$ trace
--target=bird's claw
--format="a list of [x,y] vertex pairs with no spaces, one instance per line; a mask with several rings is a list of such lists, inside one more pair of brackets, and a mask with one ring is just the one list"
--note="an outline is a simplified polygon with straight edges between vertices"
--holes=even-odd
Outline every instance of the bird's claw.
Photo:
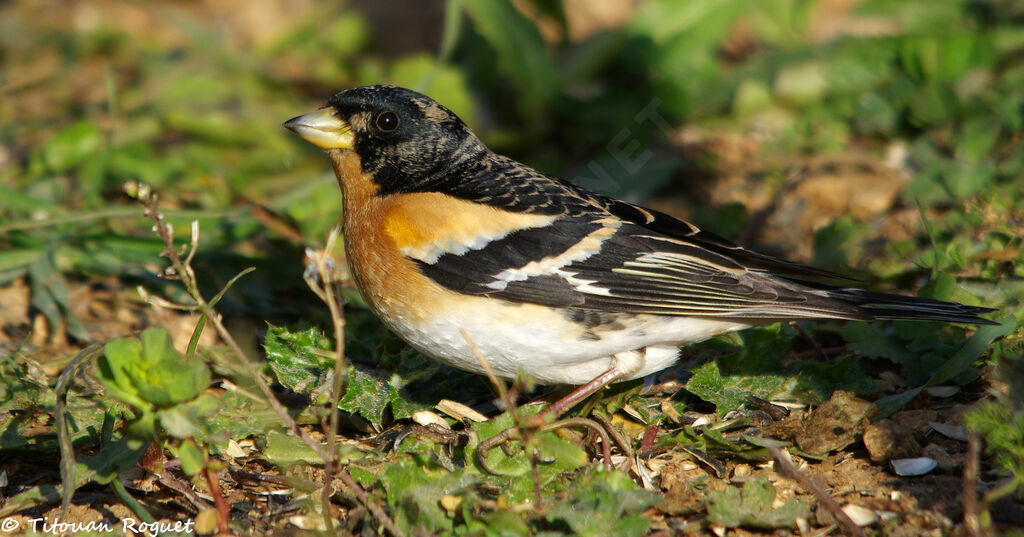
[[[491,437],[480,442],[476,449],[477,462],[484,471],[492,475],[503,475],[490,467],[486,461],[487,453],[496,446],[500,446],[505,453],[510,458],[514,456],[509,445],[510,441],[519,440],[537,433],[549,432],[566,427],[585,427],[597,434],[601,441],[602,458],[607,469],[612,469],[611,453],[610,448],[613,437],[623,450],[632,450],[619,435],[611,435],[604,425],[592,419],[577,417],[548,422],[544,415],[540,414],[532,417],[521,425],[512,426]],[[549,462],[539,458],[535,459],[540,462]],[[535,456],[540,454],[535,449]]]

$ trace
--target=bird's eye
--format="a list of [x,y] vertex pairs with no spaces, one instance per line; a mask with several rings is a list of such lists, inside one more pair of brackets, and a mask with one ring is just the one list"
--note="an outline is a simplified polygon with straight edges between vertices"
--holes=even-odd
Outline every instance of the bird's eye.
[[391,132],[398,128],[400,121],[399,116],[394,112],[390,111],[386,111],[379,114],[376,119],[375,123],[378,129],[384,132]]

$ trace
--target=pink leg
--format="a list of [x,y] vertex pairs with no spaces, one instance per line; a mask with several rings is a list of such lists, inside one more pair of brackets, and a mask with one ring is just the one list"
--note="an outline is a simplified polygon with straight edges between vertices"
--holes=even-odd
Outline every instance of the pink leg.
[[547,423],[551,419],[556,419],[584,399],[610,384],[622,375],[618,368],[614,366],[587,383],[578,387],[559,400],[553,403],[540,414],[532,418],[529,424],[530,426],[539,427]]

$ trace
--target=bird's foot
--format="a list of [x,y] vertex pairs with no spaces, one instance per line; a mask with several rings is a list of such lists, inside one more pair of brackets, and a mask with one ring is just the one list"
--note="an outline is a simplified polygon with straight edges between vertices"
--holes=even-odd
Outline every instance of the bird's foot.
[[[577,388],[536,415],[516,419],[517,423],[494,436],[480,442],[477,448],[477,460],[483,470],[495,475],[499,474],[486,464],[486,456],[493,447],[500,446],[511,457],[509,442],[522,441],[534,458],[533,463],[537,461],[537,449],[530,449],[537,434],[568,427],[583,427],[594,433],[599,439],[604,463],[610,470],[612,466],[610,446],[613,439],[624,453],[632,453],[628,442],[618,434],[606,419],[602,419],[603,423],[588,418],[578,417],[561,419],[559,418],[575,405],[621,376],[620,371],[615,366],[593,380]],[[510,408],[514,418],[516,417],[515,409]]]
[[502,475],[490,467],[486,461],[487,455],[493,447],[500,447],[510,458],[515,455],[511,447],[511,442],[522,441],[527,452],[531,453],[531,463],[548,462],[541,459],[539,450],[535,447],[530,449],[533,443],[533,439],[539,434],[569,427],[583,427],[596,434],[600,441],[603,462],[609,470],[612,468],[611,451],[612,438],[616,438],[616,443],[623,447],[620,443],[621,437],[617,434],[610,434],[606,426],[592,419],[579,417],[560,419],[548,422],[547,412],[528,418],[520,424],[507,428],[496,435],[484,440],[477,446],[476,453],[478,463],[483,470],[493,475]]

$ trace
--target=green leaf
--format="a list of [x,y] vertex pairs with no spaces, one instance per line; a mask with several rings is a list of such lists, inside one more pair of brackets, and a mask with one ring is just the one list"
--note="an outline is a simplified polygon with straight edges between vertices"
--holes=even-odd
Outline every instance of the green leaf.
[[799,365],[799,372],[796,385],[792,390],[794,394],[799,396],[802,401],[812,404],[819,404],[823,402],[834,392],[838,390],[850,391],[864,398],[877,391],[877,386],[861,368],[861,362],[858,356],[846,356],[832,362],[824,362],[816,360],[809,360]]
[[916,125],[924,127],[938,126],[948,122],[954,114],[956,107],[955,97],[946,86],[935,84],[930,84],[918,88],[910,102],[910,120]]
[[865,224],[855,221],[851,215],[844,215],[817,231],[815,235],[814,254],[812,265],[818,266],[835,267],[844,266],[860,258],[863,250],[863,239],[869,231]]
[[350,474],[359,484],[365,488],[371,488],[376,478],[375,474],[368,470],[358,466],[351,465],[347,468]]
[[331,52],[338,57],[347,57],[362,49],[370,38],[370,31],[364,18],[354,10],[346,10],[335,17],[326,30],[317,35],[323,40],[323,44],[330,48]]
[[885,325],[857,322],[845,324],[840,331],[850,350],[866,357],[873,358],[883,358],[898,363],[909,362],[918,356],[906,347],[906,341],[897,337],[887,330]]
[[733,97],[732,108],[733,113],[738,117],[744,117],[765,109],[772,105],[772,97],[769,87],[763,81],[757,80],[744,80],[739,84]]
[[11,248],[0,251],[0,272],[15,271],[23,271],[28,269],[39,257],[47,255],[45,250],[41,249],[20,249]]
[[989,348],[992,342],[999,338],[1007,336],[1016,330],[1016,324],[1012,316],[1007,316],[997,320],[1001,325],[993,326],[984,326],[980,328],[961,346],[959,350],[944,363],[926,384],[896,395],[888,396],[875,401],[875,405],[879,407],[881,417],[887,417],[894,413],[912,400],[926,387],[940,385],[952,379],[964,371]]
[[642,489],[631,480],[627,474],[619,471],[610,472],[592,469],[578,478],[574,484],[571,498],[554,505],[546,518],[550,521],[561,521],[567,524],[575,534],[584,537],[600,537],[611,535],[626,537],[633,536],[639,537],[645,533],[650,523],[649,519],[642,514],[644,510],[660,502],[658,496]]
[[[492,449],[486,454],[485,461],[488,467],[501,474],[507,479],[508,493],[513,499],[532,498],[533,486],[529,453],[536,451],[543,463],[539,465],[542,482],[557,486],[551,481],[561,473],[575,470],[587,464],[589,457],[581,445],[562,438],[552,431],[539,434],[534,437],[532,443],[525,448],[525,452],[520,448],[513,448],[511,457],[501,449]],[[482,441],[492,437],[513,426],[514,422],[512,416],[507,412],[489,421],[478,423],[472,425],[478,439]],[[518,413],[521,419],[538,415],[545,405],[531,404],[519,408]]]
[[122,438],[106,443],[96,455],[80,459],[75,474],[77,480],[84,480],[82,484],[91,480],[101,484],[106,484],[116,478],[119,473],[133,466],[139,461],[149,443],[125,437]]
[[896,53],[894,42],[883,40],[851,40],[838,44],[838,50],[828,56],[828,61],[824,66],[830,92],[855,94],[861,98],[879,96],[871,92],[893,77],[893,63]]
[[284,426],[276,412],[263,399],[232,391],[228,391],[221,396],[219,403],[220,409],[215,416],[207,422],[212,430],[220,431],[237,440],[253,436],[265,434],[274,429],[282,430]]
[[989,155],[999,138],[1000,134],[1000,122],[994,117],[982,117],[970,120],[965,123],[958,134],[956,142],[956,152],[959,157],[972,162],[977,162],[983,160]]
[[529,537],[531,534],[530,528],[520,515],[510,510],[503,509],[486,514],[482,519],[482,524],[486,537]]
[[960,348],[950,359],[946,361],[928,382],[928,386],[935,386],[943,384],[951,380],[965,370],[971,368],[972,363],[987,351],[992,342],[999,338],[1005,337],[1015,332],[1017,328],[1014,318],[1009,315],[997,320],[1000,324],[980,327]]
[[449,531],[453,528],[453,521],[439,504],[440,498],[447,494],[457,494],[471,487],[476,479],[473,474],[463,471],[451,472],[432,465],[420,464],[415,458],[407,458],[389,465],[380,473],[379,480],[387,494],[388,504],[391,506],[396,524],[408,534],[431,534]]
[[517,10],[509,0],[464,0],[463,4],[476,29],[495,51],[498,59],[497,70],[518,88],[522,97],[516,101],[520,104],[522,113],[534,122],[540,120],[543,111],[559,90],[559,78],[553,61],[548,57],[545,43],[538,29]]
[[782,358],[790,346],[788,339],[779,326],[748,330],[739,335],[743,343],[737,351],[707,363],[694,370],[685,387],[688,391],[701,398],[716,405],[716,412],[720,415],[737,408],[751,395],[766,399],[783,390],[794,380],[782,372]]
[[100,130],[94,123],[83,121],[65,129],[52,138],[42,149],[42,158],[49,169],[56,172],[63,172],[69,170],[95,156],[101,149],[103,145],[103,138]]
[[779,101],[796,106],[807,106],[822,100],[828,89],[825,68],[820,62],[810,62],[789,66],[781,70],[776,76],[773,91]]
[[708,494],[706,505],[709,521],[728,527],[742,527],[765,530],[795,526],[795,518],[806,518],[811,514],[808,506],[795,499],[791,499],[777,509],[771,507],[777,493],[772,484],[762,475],[746,483],[741,491],[734,487],[730,487],[722,491],[713,491]]
[[298,393],[309,395],[322,385],[326,372],[332,370],[334,366],[331,354],[331,343],[321,330],[314,328],[295,332],[270,324],[266,335],[264,345],[269,365],[279,382],[286,387]]
[[184,439],[177,448],[177,455],[181,462],[182,471],[189,476],[193,476],[202,471],[205,465],[205,456],[203,450],[191,439]]
[[[300,438],[292,434],[279,431],[269,431],[266,436],[266,445],[263,451],[263,456],[270,462],[278,466],[285,467],[291,466],[296,464],[323,465],[324,461],[315,451]],[[345,443],[337,445],[337,459],[343,464],[347,464],[351,461],[362,459],[374,454],[364,452],[354,445]],[[328,447],[324,444],[320,444],[321,449],[326,452]]]
[[159,435],[159,431],[157,427],[157,414],[152,411],[142,411],[134,419],[129,422],[126,428],[126,435],[132,439],[147,440],[155,440]]
[[103,355],[97,360],[99,380],[110,395],[127,403],[139,411],[128,429],[137,438],[151,438],[158,434],[157,423],[174,437],[196,436],[205,430],[209,418],[216,412],[217,402],[213,397],[198,397],[210,386],[211,376],[206,364],[197,358],[189,359],[176,351],[166,330],[159,328],[150,328],[143,332],[139,340],[128,338],[115,339],[105,345]]
[[890,135],[897,126],[899,118],[899,111],[889,100],[877,93],[868,93],[860,98],[857,103],[858,109],[854,119],[857,129],[861,132],[867,134],[877,133],[886,135]]
[[230,112],[219,110],[198,114],[187,109],[172,109],[165,111],[163,119],[170,128],[181,131],[198,140],[217,144],[246,146],[260,143],[262,131],[261,125],[253,124],[248,124],[246,119]]
[[[985,453],[993,457],[998,468],[1013,477],[1017,485],[1012,488],[1018,494],[1024,493],[1024,408],[1021,408],[1021,401],[1014,401],[1012,397],[1002,397],[996,400],[981,402],[965,414],[965,422],[967,427],[983,436],[985,445]],[[1019,358],[1011,358],[1019,364],[1014,368],[1021,369],[1020,362],[1024,362]]]
[[141,344],[137,339],[119,338],[105,344],[104,353],[97,361],[99,379],[109,395],[139,409],[150,408],[149,404],[139,396],[139,392],[128,372],[134,363],[141,360]]
[[993,182],[996,177],[996,167],[988,162],[970,162],[957,160],[947,163],[943,168],[942,183],[951,198],[959,200],[969,198],[980,193]]
[[209,387],[211,379],[210,371],[200,359],[190,359],[175,350],[167,331],[161,328],[149,328],[141,334],[143,360],[148,367],[139,386],[140,396],[160,408],[167,408],[195,398]]
[[[457,395],[462,388],[461,381],[450,378],[464,374],[446,368],[402,346],[392,349],[381,348],[382,343],[372,331],[382,331],[378,322],[372,318],[364,321],[373,323],[373,327],[356,327],[365,320],[353,315],[346,331],[348,340],[347,353],[351,359],[347,365],[345,390],[338,407],[344,411],[358,414],[377,426],[381,426],[389,407],[395,419],[409,418],[415,412],[429,407],[429,401]],[[285,328],[270,326],[265,345],[270,366],[282,384],[315,400],[325,397],[334,366],[330,352],[330,342],[317,328],[299,332],[290,332]],[[415,397],[407,392],[411,382],[421,380]],[[392,335],[386,335],[388,345],[396,341]],[[374,360],[374,366],[367,365],[363,360]]]
[[6,517],[30,508],[35,506],[56,504],[60,502],[62,497],[61,490],[56,485],[43,485],[41,486],[32,486],[7,498],[0,510],[0,517]]
[[209,394],[203,394],[195,399],[181,403],[167,409],[158,411],[159,422],[164,431],[170,436],[176,438],[196,437],[204,440],[207,426],[212,418],[219,410],[218,399]]
[[271,430],[266,437],[267,442],[262,455],[270,462],[279,466],[288,466],[298,463],[313,464],[318,465],[323,463],[323,459],[300,438],[293,435]]
[[21,192],[13,189],[8,186],[0,184],[0,208],[7,211],[24,213],[32,211],[41,211],[47,214],[55,208],[51,204]]
[[[52,418],[56,404],[56,394],[36,362],[17,351],[8,356],[0,356],[0,449],[7,450],[27,449],[40,452],[51,452],[57,449],[57,441],[52,429]],[[118,404],[96,398],[80,397],[69,395],[64,408],[68,428],[72,442],[77,444],[82,441],[97,438],[107,407]],[[40,434],[40,424],[52,430],[44,434]]]
[[[948,274],[937,273],[932,280],[922,287],[919,292],[919,296],[937,300],[951,300],[958,289],[957,279],[953,276]],[[944,265],[936,268],[940,271],[944,269]],[[944,260],[945,256],[939,256]]]
[[579,443],[558,436],[554,434],[542,434],[537,437],[537,447],[541,459],[552,462],[547,463],[552,470],[565,471],[575,470],[587,464],[589,458],[587,453]]
[[31,282],[31,305],[44,314],[52,329],[61,325],[62,321],[66,321],[68,332],[79,339],[87,340],[88,336],[84,328],[72,312],[67,282],[62,273],[57,269],[54,252],[51,248],[37,258],[28,266],[28,272]]
[[344,395],[339,402],[339,408],[347,412],[357,413],[378,426],[383,422],[385,412],[392,398],[387,382],[378,376],[374,375],[375,371],[367,369],[361,366],[351,366],[348,371],[348,378]]
[[[528,458],[524,456],[517,456],[509,457],[500,449],[492,449],[485,455],[485,461],[489,468],[503,475],[518,476],[527,475],[530,470]],[[474,423],[472,427],[480,441],[490,438],[513,426],[514,422],[511,415],[506,412],[493,419],[486,422]],[[525,405],[519,409],[520,416],[527,417],[538,414],[542,409],[542,405]]]
[[[648,61],[650,65],[648,69],[656,82],[656,94],[664,100],[667,113],[680,116],[697,112],[705,116],[725,108],[729,104],[732,94],[732,84],[722,76],[724,67],[720,64],[717,50],[734,28],[738,18],[749,15],[753,4],[746,0],[726,0],[711,2],[687,0],[672,2],[643,2],[627,27],[630,37],[653,45],[628,49],[630,53]],[[626,62],[637,61],[630,56]]]
[[720,416],[737,408],[751,395],[767,399],[774,393],[782,387],[786,379],[781,375],[763,375],[759,376],[737,375],[722,375],[717,362],[710,362],[692,371],[693,375],[685,386],[688,391],[701,398],[716,405],[716,411]]

